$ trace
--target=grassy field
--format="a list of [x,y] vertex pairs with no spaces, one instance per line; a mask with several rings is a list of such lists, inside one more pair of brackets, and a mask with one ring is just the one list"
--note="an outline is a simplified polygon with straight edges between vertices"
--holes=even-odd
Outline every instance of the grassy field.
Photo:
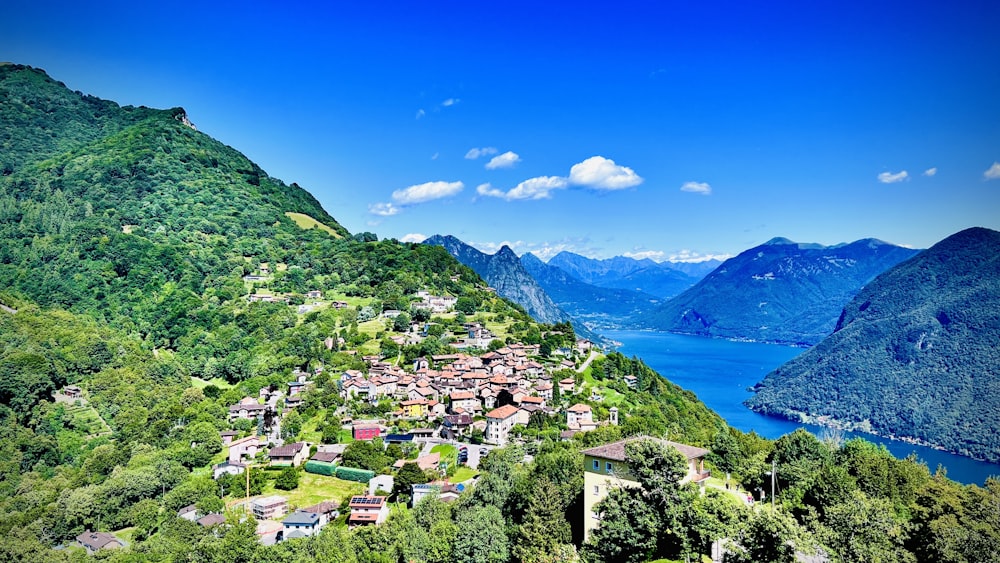
[[291,219],[296,225],[305,230],[317,228],[326,232],[336,238],[343,238],[334,229],[305,214],[293,212],[286,212],[285,215]]
[[274,488],[273,483],[269,483],[263,490],[263,496],[280,495],[288,498],[289,504],[298,507],[311,506],[323,501],[332,501],[338,503],[351,496],[364,493],[366,489],[365,484],[310,473],[302,472],[300,475],[298,488],[291,491],[283,491]]
[[221,390],[225,390],[233,387],[233,385],[229,383],[224,379],[220,378],[215,378],[211,380],[204,380],[194,376],[191,376],[191,380],[192,386],[198,389],[202,389],[210,385],[214,385]]
[[477,471],[467,466],[460,466],[456,471],[453,476],[449,478],[450,482],[454,483],[458,483],[463,482],[477,475],[478,473]]

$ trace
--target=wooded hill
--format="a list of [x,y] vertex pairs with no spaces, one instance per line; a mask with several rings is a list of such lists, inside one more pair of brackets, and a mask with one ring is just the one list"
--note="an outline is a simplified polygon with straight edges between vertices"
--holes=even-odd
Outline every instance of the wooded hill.
[[918,252],[870,238],[836,246],[796,243],[784,238],[775,238],[762,245],[752,248],[725,262],[691,288],[652,311],[641,322],[656,329],[694,335],[799,345],[814,344],[833,331],[840,310],[867,282],[890,267]]
[[843,310],[834,333],[808,351],[769,374],[756,388],[757,393],[746,404],[759,412],[837,424],[885,435],[912,439],[983,460],[1000,461],[1000,232],[974,227],[951,236],[873,280]]

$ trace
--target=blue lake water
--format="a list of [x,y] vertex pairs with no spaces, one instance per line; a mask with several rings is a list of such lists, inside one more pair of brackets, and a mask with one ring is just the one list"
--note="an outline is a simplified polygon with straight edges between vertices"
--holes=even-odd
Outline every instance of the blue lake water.
[[[823,428],[755,413],[741,403],[752,395],[747,389],[758,382],[773,369],[802,353],[805,349],[769,344],[722,340],[647,331],[602,331],[602,335],[623,343],[619,351],[628,356],[636,356],[669,380],[695,393],[699,399],[725,419],[728,424],[745,432],[753,431],[772,440],[803,426],[816,435],[822,434]],[[861,433],[845,432],[845,438],[857,436],[884,445],[894,456],[902,458],[914,453],[934,471],[939,465],[946,468],[948,477],[962,483],[983,484],[988,476],[1000,474],[1000,465],[983,462],[933,449]]]

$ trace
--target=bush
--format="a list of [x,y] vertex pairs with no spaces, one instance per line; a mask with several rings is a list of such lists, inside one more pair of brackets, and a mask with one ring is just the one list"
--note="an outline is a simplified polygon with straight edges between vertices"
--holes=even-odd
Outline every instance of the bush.
[[340,466],[336,468],[335,475],[337,478],[364,483],[366,483],[375,476],[374,471]]

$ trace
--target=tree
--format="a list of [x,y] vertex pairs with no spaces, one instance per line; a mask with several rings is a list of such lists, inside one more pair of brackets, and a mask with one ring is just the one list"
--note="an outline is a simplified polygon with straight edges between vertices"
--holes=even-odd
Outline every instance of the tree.
[[472,563],[506,563],[509,558],[509,543],[502,514],[497,506],[482,506],[459,512],[456,522],[458,529],[454,544],[454,560]]
[[644,562],[654,558],[660,520],[654,509],[643,496],[640,490],[632,488],[615,488],[610,490],[608,496],[595,506],[602,523],[592,532],[588,542],[582,548],[588,560],[607,562]]
[[457,299],[454,307],[456,311],[458,311],[468,315],[474,314],[476,310],[477,304],[473,298],[466,296],[462,296]]
[[823,536],[827,544],[845,563],[868,562],[914,561],[912,554],[907,553],[903,547],[905,534],[902,523],[898,522],[893,512],[892,503],[886,500],[870,498],[861,491],[855,490],[845,501],[827,508]]
[[516,558],[520,561],[531,563],[545,560],[559,552],[560,545],[570,542],[570,526],[564,515],[560,491],[551,481],[543,480],[536,483],[529,501],[524,521],[518,529],[516,542],[513,551]]
[[381,440],[359,440],[349,443],[342,456],[344,466],[362,469],[366,469],[377,472],[388,464],[388,460],[383,451],[381,445]]
[[299,415],[297,411],[293,410],[282,420],[281,427],[281,434],[283,439],[288,440],[292,440],[298,435],[302,428],[303,422],[301,415]]
[[734,536],[734,541],[727,544],[724,563],[755,563],[759,562],[792,563],[797,560],[795,554],[797,550],[808,552],[813,549],[814,542],[808,532],[799,526],[792,517],[763,506],[760,510],[755,511],[745,526]]
[[275,480],[275,488],[282,490],[292,490],[297,488],[299,483],[299,471],[294,467],[283,468]]
[[428,480],[425,474],[415,462],[406,462],[399,470],[394,478],[394,482],[392,494],[398,499],[400,495],[410,495],[412,485],[417,484],[427,483]]

